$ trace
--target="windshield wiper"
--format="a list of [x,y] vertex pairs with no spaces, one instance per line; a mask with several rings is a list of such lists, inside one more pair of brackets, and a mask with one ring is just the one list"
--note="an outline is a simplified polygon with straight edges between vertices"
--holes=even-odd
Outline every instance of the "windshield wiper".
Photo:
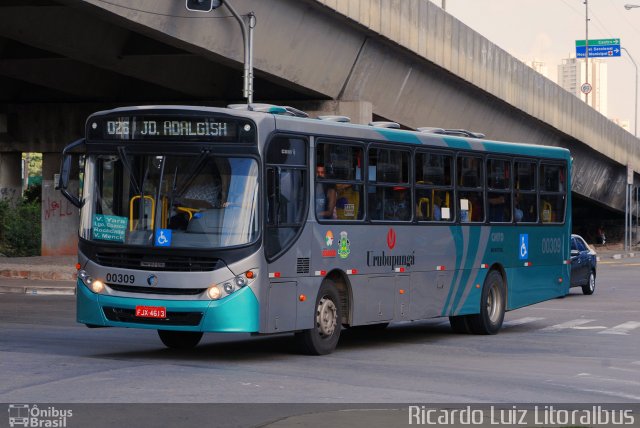
[[127,158],[126,149],[124,146],[118,146],[117,151],[119,155],[125,169],[129,176],[135,194],[142,194],[141,188],[136,179],[132,171],[132,167]]

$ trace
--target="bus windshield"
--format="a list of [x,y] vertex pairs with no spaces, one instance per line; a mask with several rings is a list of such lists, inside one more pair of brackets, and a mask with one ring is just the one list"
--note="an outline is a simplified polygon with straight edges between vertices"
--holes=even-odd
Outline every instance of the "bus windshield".
[[83,194],[84,204],[81,210],[80,237],[97,243],[115,243],[135,246],[216,248],[242,245],[256,241],[259,232],[258,209],[258,164],[255,159],[247,157],[225,157],[204,153],[197,155],[170,155],[130,154],[121,148],[117,155],[88,155],[85,160],[85,168]]

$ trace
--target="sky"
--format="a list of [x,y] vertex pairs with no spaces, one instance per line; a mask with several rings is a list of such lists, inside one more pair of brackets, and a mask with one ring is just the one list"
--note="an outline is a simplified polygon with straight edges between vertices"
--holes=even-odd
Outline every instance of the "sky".
[[[446,0],[446,11],[515,57],[523,61],[541,60],[547,63],[550,80],[557,81],[557,66],[563,59],[575,54],[575,40],[585,40],[585,0]],[[625,10],[624,4],[640,4],[640,0],[588,0],[589,16],[589,39],[621,38],[621,47],[626,48],[640,68],[640,8]],[[608,117],[630,121],[632,133],[634,129],[636,69],[624,50],[621,57],[606,59],[608,66]],[[442,0],[431,0],[440,6]]]

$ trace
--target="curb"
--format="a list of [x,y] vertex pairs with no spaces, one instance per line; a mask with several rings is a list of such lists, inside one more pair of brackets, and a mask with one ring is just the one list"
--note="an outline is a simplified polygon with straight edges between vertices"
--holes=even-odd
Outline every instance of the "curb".
[[618,254],[614,254],[612,257],[612,258],[617,260],[625,258],[631,258],[636,256],[637,255],[633,252],[629,252],[631,253]]
[[75,295],[75,285],[53,287],[41,286],[36,286],[6,285],[2,285],[0,288],[0,294],[18,294],[41,295]]
[[0,271],[0,278],[13,279],[43,280],[58,281],[75,281],[77,277],[77,272],[45,271],[28,270],[8,269],[4,269]]

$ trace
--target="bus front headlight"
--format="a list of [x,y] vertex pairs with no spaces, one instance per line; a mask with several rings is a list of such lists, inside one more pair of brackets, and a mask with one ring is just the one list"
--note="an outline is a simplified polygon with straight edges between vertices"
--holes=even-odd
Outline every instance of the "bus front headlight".
[[213,300],[218,300],[222,295],[222,293],[220,289],[217,285],[212,285],[214,286],[209,287],[207,291],[207,296]]
[[105,286],[103,282],[99,280],[94,280],[86,271],[82,269],[78,271],[78,278],[93,292],[98,294],[104,291]]

